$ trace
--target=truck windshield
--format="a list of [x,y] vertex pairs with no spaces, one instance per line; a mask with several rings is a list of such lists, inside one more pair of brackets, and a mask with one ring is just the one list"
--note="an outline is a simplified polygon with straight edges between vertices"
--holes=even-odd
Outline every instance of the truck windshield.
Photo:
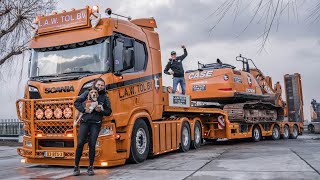
[[[30,73],[30,77],[34,78],[35,77],[55,76],[71,74],[84,73],[91,73],[106,72],[110,70],[110,63],[108,59],[109,38],[108,38],[97,44],[96,44],[90,45],[79,47],[72,47],[62,50],[52,50],[34,49],[32,52],[31,64]],[[85,42],[81,44],[88,43]]]

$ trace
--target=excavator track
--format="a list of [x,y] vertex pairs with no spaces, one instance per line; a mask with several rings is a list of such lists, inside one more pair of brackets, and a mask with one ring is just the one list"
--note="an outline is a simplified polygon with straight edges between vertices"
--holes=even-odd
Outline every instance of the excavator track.
[[276,106],[273,104],[267,102],[263,102],[257,101],[259,102],[248,102],[244,103],[228,104],[224,106],[223,110],[227,112],[228,114],[229,120],[232,122],[244,122],[249,123],[268,122],[276,122],[274,121],[283,119],[283,109],[280,107]]

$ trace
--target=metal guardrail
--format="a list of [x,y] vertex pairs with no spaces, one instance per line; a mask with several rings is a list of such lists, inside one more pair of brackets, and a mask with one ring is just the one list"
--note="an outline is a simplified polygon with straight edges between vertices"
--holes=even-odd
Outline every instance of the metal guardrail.
[[23,135],[23,125],[25,124],[18,119],[0,119],[0,137],[18,137],[22,135]]

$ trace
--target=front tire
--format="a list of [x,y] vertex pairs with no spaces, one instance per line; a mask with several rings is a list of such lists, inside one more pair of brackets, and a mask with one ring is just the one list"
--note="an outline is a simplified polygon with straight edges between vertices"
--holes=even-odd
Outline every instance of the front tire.
[[182,123],[181,130],[181,141],[180,150],[181,152],[185,152],[189,151],[191,143],[190,127],[188,123],[186,121]]
[[150,145],[150,136],[149,131],[147,125],[144,120],[140,119],[138,119],[135,123],[133,129],[131,138],[130,153],[130,158],[129,156],[130,161],[136,163],[140,163],[144,161],[147,157],[149,153]]
[[196,121],[194,128],[194,140],[192,142],[192,148],[195,149],[199,148],[201,146],[202,138],[202,133],[201,129],[202,131],[201,124],[198,122],[200,121]]
[[262,136],[261,131],[259,127],[259,125],[258,127],[257,125],[253,127],[252,132],[252,141],[256,142],[260,141]]

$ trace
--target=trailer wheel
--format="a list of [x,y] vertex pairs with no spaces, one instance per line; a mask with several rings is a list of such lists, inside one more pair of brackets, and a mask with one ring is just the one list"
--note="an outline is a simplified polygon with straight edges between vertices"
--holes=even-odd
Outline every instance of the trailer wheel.
[[261,131],[259,127],[259,125],[258,127],[257,125],[253,127],[252,134],[252,141],[256,142],[260,141],[262,134],[261,136]]
[[290,126],[286,125],[284,127],[284,132],[282,136],[283,139],[288,139],[289,137],[289,127]]
[[201,146],[202,138],[201,123],[200,125],[199,121],[196,121],[194,128],[194,140],[192,142],[192,148],[195,149],[199,148]]
[[308,128],[309,133],[314,133],[315,132],[314,125],[310,124],[309,123]]
[[182,152],[187,152],[190,148],[191,140],[190,131],[190,127],[189,125],[186,121],[182,123],[181,130],[181,141],[180,145],[181,143],[180,150]]
[[135,123],[133,129],[131,138],[130,155],[130,161],[135,163],[139,163],[144,161],[147,157],[149,152],[150,146],[150,136],[148,128],[144,120],[140,119],[138,119]]
[[299,133],[298,132],[298,128],[295,124],[293,127],[293,130],[291,134],[290,132],[290,139],[297,139]]
[[272,134],[272,139],[275,140],[279,140],[280,138],[280,129],[278,125],[276,125],[273,127]]

